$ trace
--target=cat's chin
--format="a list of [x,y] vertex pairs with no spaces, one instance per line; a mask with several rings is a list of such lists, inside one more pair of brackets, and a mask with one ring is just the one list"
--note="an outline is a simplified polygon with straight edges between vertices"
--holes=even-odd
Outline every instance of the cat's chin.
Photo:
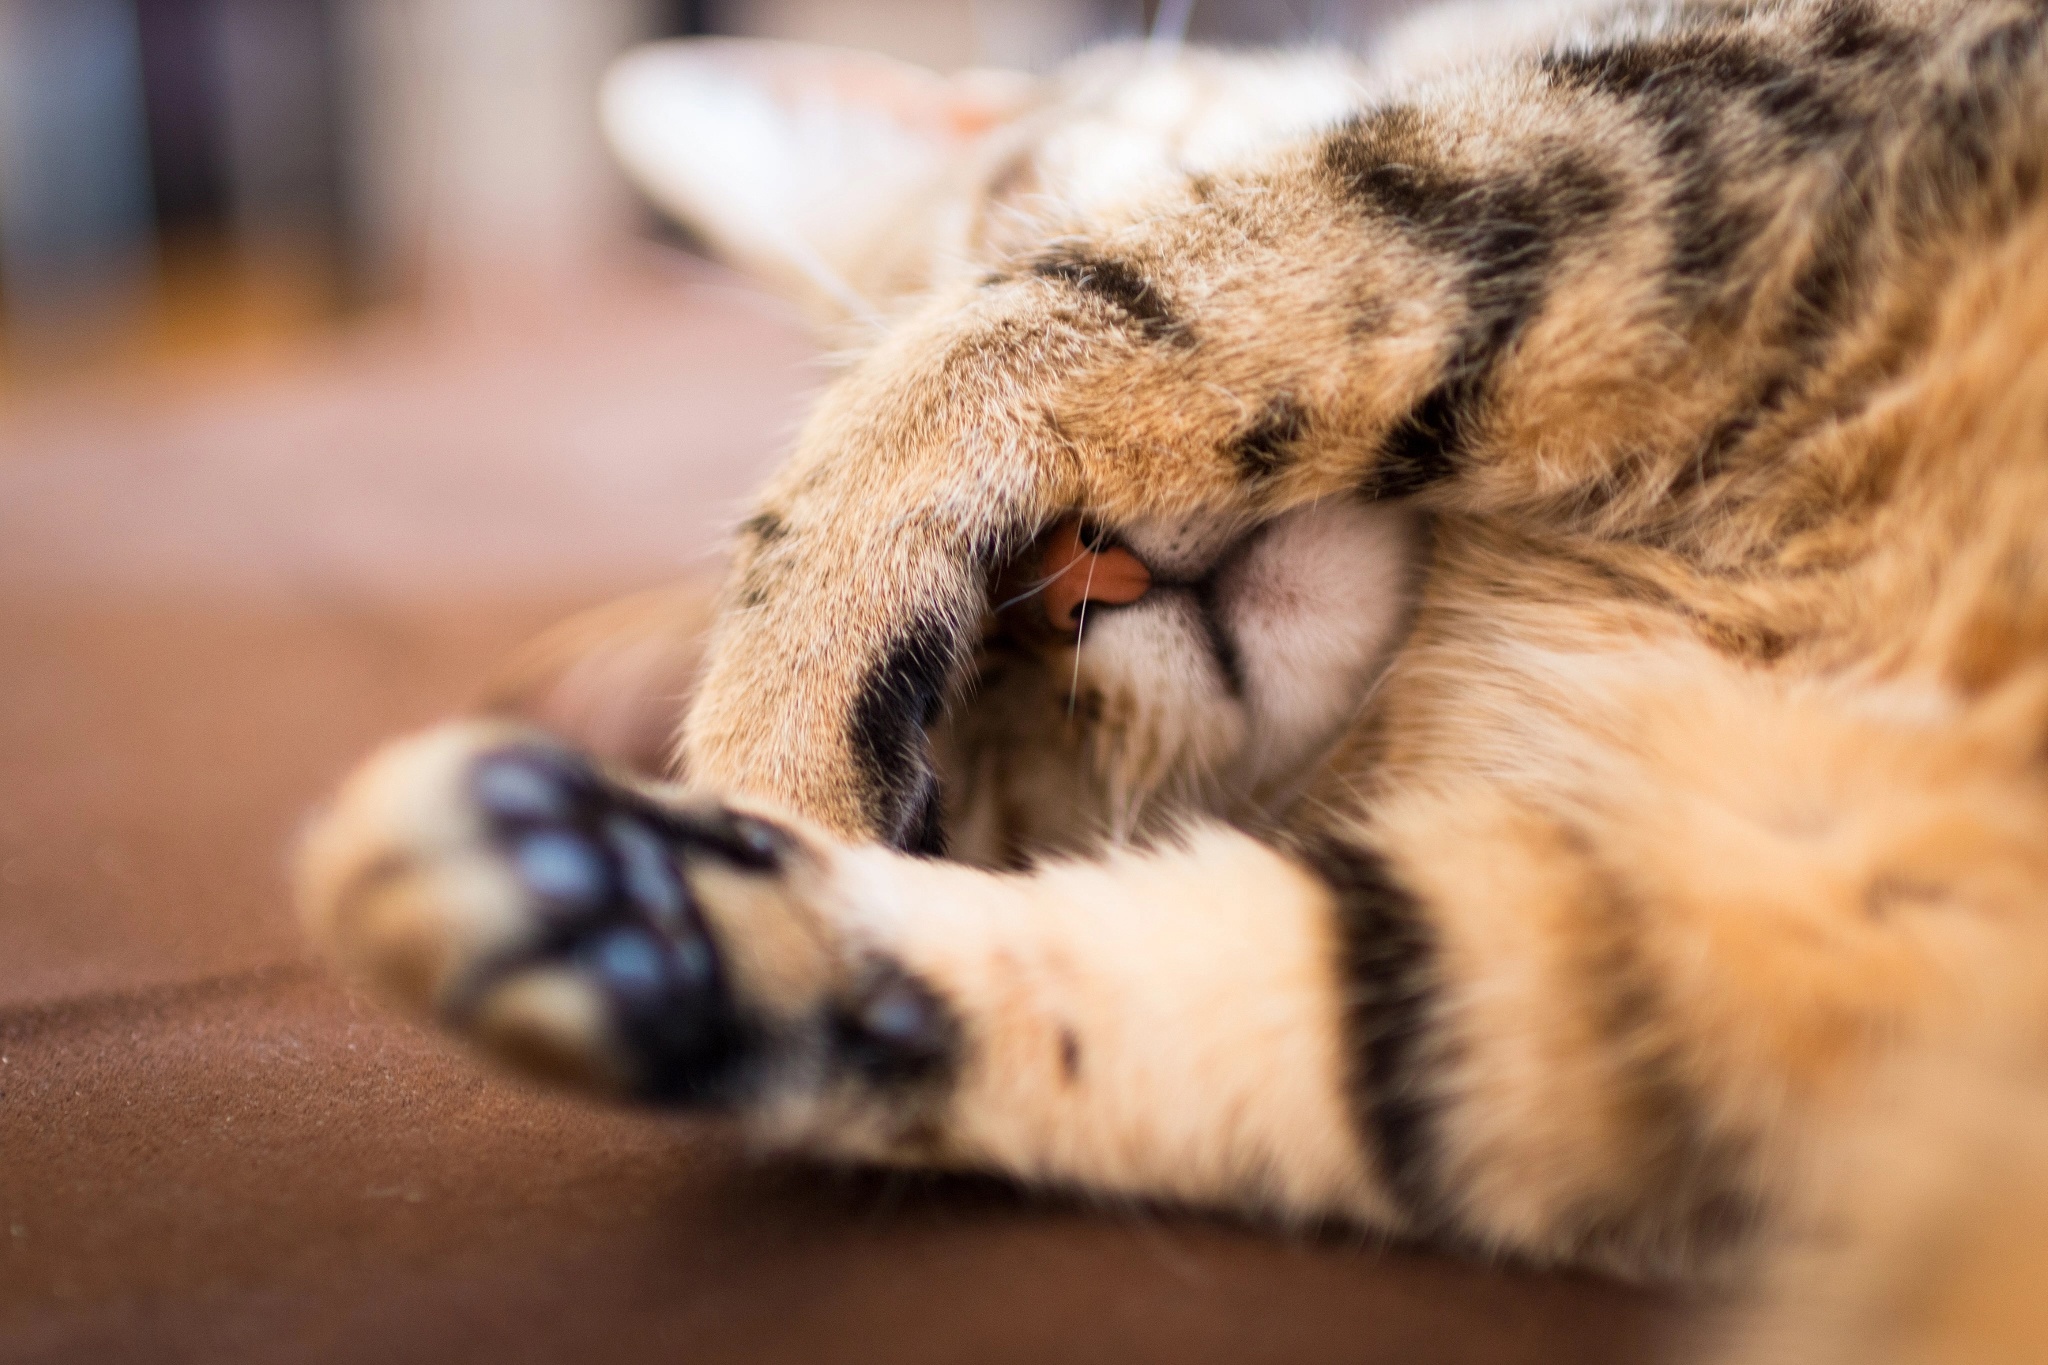
[[[1302,779],[1352,721],[1400,642],[1413,607],[1422,543],[1418,513],[1402,503],[1341,499],[1298,508],[1259,524],[1189,517],[1091,529],[1088,550],[1067,546],[1058,527],[1002,578],[1005,610],[971,698],[935,737],[944,756],[953,852],[972,861],[1005,864],[1038,853],[1146,840],[1201,815],[1255,819],[1277,815]],[[1044,621],[1048,573],[1084,580],[1068,596],[1087,599],[1075,633],[1053,629]],[[1130,587],[1102,601],[1101,579],[1118,556],[1138,562]]]
[[1404,635],[1411,615],[1421,559],[1420,514],[1403,503],[1344,500],[1307,506],[1266,524],[1218,574],[1214,610],[1236,644],[1249,727],[1239,778],[1253,795],[1288,786],[1352,720]]
[[1105,699],[1090,711],[1112,721],[1093,742],[1101,777],[1129,803],[1151,792],[1173,800],[1229,808],[1284,792],[1353,717],[1398,643],[1411,609],[1420,550],[1419,515],[1405,505],[1344,499],[1301,507],[1243,533],[1182,523],[1127,527],[1121,539],[1154,570],[1156,585],[1141,601],[1098,613],[1085,632],[1073,669],[1077,693]]

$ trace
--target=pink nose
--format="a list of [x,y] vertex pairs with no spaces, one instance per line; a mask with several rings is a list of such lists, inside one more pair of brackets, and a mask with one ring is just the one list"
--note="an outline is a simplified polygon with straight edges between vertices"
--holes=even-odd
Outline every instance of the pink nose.
[[1059,523],[1046,538],[1038,566],[1038,578],[1046,584],[1041,596],[1048,621],[1055,630],[1072,634],[1080,628],[1085,604],[1092,602],[1115,607],[1135,602],[1149,592],[1152,582],[1149,570],[1133,553],[1116,545],[1091,550],[1083,540],[1081,519],[1075,517]]

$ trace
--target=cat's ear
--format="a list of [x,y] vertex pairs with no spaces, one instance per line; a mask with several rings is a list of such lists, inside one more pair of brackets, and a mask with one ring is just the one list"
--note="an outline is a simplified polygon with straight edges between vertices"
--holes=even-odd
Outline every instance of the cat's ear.
[[631,53],[610,69],[602,90],[602,118],[612,148],[638,187],[724,257],[829,317],[876,313],[892,283],[876,277],[872,263],[906,226],[901,220],[989,132],[1033,105],[1037,81],[1016,73],[976,70],[949,77],[877,54],[781,42],[699,38],[654,44]]

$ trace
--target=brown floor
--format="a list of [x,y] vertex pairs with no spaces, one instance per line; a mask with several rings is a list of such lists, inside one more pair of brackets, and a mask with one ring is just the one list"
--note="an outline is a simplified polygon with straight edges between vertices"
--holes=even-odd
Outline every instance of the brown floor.
[[307,962],[282,895],[290,833],[347,763],[378,738],[463,705],[515,644],[567,609],[686,569],[783,436],[815,374],[802,344],[763,304],[700,272],[639,277],[576,311],[427,334],[385,330],[225,391],[93,392],[43,400],[0,416],[0,1360],[552,1360],[556,1359],[1615,1362],[1644,1360],[1684,1316],[1668,1300],[1595,1282],[1479,1269],[1435,1256],[1373,1251],[1344,1236],[1289,1237],[1198,1217],[1025,1198],[993,1183],[920,1181],[748,1162],[725,1125],[606,1112],[525,1091],[346,996]]

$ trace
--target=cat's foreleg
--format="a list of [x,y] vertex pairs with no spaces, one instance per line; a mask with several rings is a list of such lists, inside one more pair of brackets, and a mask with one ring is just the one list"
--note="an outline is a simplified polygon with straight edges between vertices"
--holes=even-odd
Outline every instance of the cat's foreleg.
[[508,1062],[603,1094],[735,1111],[775,1146],[861,1160],[981,1169],[1088,1191],[1399,1227],[1347,1103],[1353,1066],[1343,1043],[1348,948],[1332,921],[1333,897],[1312,867],[1224,829],[1201,829],[1163,851],[1004,876],[840,842],[793,821],[607,778],[547,739],[502,725],[470,722],[391,747],[359,773],[309,841],[301,894],[316,931],[348,965]]
[[1937,735],[1753,683],[1609,695],[1542,782],[1454,765],[1386,788],[1362,818],[1343,818],[1279,851],[1227,829],[1200,829],[1157,851],[1002,875],[846,842],[769,810],[611,779],[535,733],[492,723],[459,723],[392,747],[359,772],[308,842],[301,896],[317,934],[357,971],[508,1061],[606,1094],[738,1111],[777,1144],[864,1160],[983,1169],[1106,1193],[1351,1221],[1547,1258],[1673,1270],[1740,1246],[1796,1179],[1804,1145],[1900,1041],[1936,1037],[1986,1005],[1987,967],[2038,936],[2040,795],[1991,764],[1994,736],[1974,723]]

